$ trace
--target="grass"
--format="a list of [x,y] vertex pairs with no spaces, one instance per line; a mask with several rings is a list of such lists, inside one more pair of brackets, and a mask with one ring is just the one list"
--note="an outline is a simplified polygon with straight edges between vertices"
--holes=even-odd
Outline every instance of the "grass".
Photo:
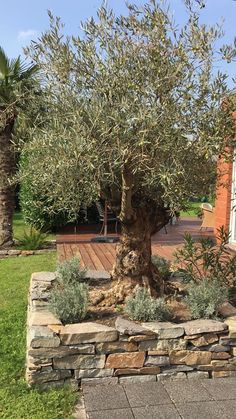
[[196,217],[197,215],[197,210],[200,209],[200,204],[201,206],[202,202],[189,202],[189,206],[190,208],[186,211],[181,211],[181,217]]
[[31,273],[35,271],[51,271],[55,269],[55,254],[51,253],[43,255],[20,258],[12,258],[0,260],[0,367],[0,419],[55,419],[70,418],[73,411],[76,400],[76,395],[71,390],[67,388],[59,390],[55,389],[45,392],[29,389],[24,379],[25,370],[26,326],[27,292],[28,294],[29,282]]
[[[30,233],[30,226],[26,224],[23,218],[23,214],[20,212],[15,212],[13,220],[13,235],[15,239],[17,239],[23,236],[24,232]],[[55,239],[55,235],[53,234],[48,234],[47,236],[47,240],[53,240]]]

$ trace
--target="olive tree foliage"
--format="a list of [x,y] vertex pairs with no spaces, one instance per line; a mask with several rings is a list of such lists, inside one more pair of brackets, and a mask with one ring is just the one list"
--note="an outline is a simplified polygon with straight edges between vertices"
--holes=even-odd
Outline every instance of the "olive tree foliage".
[[83,36],[64,37],[61,20],[50,15],[50,29],[27,49],[27,53],[35,63],[39,65],[44,75],[44,95],[38,99],[45,109],[45,124],[31,132],[32,140],[25,148],[29,163],[22,173],[22,177],[29,177],[33,187],[53,203],[49,211],[61,209],[77,212],[81,203],[89,203],[102,193],[116,207],[121,219],[125,219],[127,207],[132,213],[132,200],[135,195],[141,200],[149,199],[172,208],[181,208],[187,197],[204,192],[212,175],[212,160],[221,150],[222,140],[231,128],[229,115],[221,107],[222,100],[227,94],[226,75],[221,73],[213,74],[214,61],[219,58],[213,44],[223,35],[220,26],[208,27],[200,24],[198,15],[191,10],[187,24],[181,29],[176,26],[166,5],[152,0],[140,9],[134,5],[128,5],[128,16],[116,16],[113,11],[105,7],[99,9],[96,21],[92,18],[82,25]]

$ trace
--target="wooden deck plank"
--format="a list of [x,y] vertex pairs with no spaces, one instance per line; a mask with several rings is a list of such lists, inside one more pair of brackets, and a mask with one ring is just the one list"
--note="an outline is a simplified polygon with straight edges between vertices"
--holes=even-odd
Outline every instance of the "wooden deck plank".
[[85,247],[93,262],[96,270],[103,270],[105,269],[103,264],[102,262],[97,255],[93,246],[91,245],[93,244],[84,244],[84,248]]
[[86,247],[85,249],[85,244],[81,243],[79,245],[79,249],[81,256],[81,258],[83,261],[84,266],[88,269],[95,270],[96,270],[95,266],[89,254],[88,253]]
[[109,271],[111,270],[114,262],[114,257],[111,256],[113,255],[105,254],[104,251],[104,244],[93,244],[93,246],[94,250],[101,261],[104,267],[104,270]]

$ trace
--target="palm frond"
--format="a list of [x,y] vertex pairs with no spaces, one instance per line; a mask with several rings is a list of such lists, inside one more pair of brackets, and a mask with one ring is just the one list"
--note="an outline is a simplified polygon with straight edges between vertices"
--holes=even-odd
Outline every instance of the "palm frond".
[[3,77],[8,75],[10,67],[10,63],[8,58],[5,52],[1,46],[0,47],[0,73],[1,73]]

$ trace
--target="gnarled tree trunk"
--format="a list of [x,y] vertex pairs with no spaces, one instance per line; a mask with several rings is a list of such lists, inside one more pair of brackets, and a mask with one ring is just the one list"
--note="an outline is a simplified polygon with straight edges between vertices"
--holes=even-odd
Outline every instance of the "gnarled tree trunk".
[[13,216],[14,212],[15,200],[14,187],[10,186],[8,182],[8,178],[14,174],[15,170],[15,163],[14,152],[13,147],[11,142],[12,136],[12,132],[14,124],[14,120],[9,121],[5,127],[0,133],[0,247],[9,246],[13,244],[13,232],[12,228]]

